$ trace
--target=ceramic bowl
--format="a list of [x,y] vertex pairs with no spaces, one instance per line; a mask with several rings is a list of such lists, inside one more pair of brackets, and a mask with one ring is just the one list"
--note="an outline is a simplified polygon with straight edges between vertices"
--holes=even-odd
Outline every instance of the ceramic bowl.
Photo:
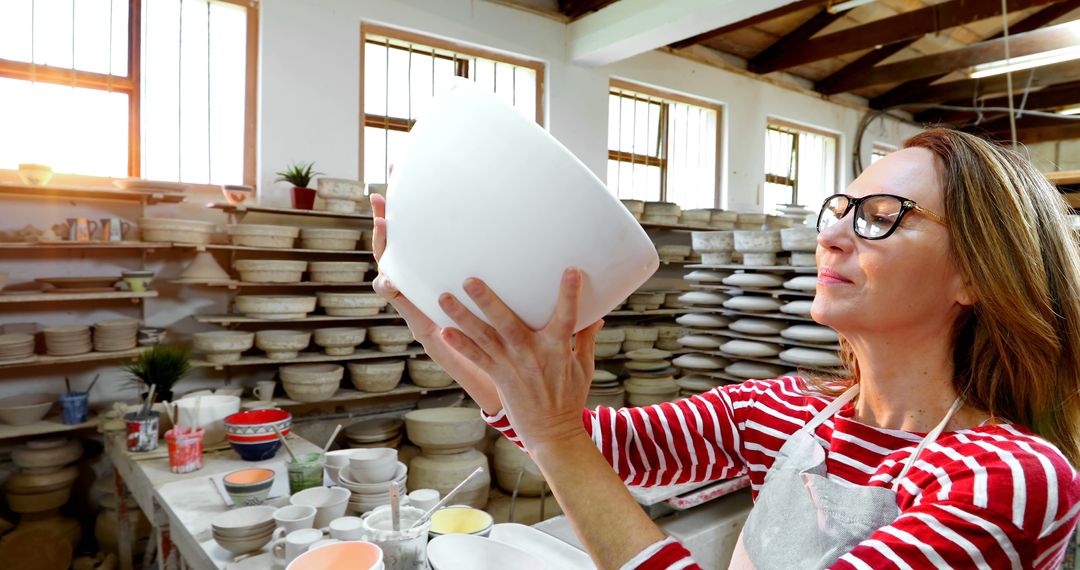
[[302,280],[303,273],[309,265],[306,261],[286,260],[264,260],[246,259],[236,261],[234,267],[239,273],[242,281],[253,283],[296,283]]
[[454,506],[441,509],[432,515],[431,519],[432,523],[430,534],[434,537],[451,534],[466,534],[481,537],[485,537],[489,535],[494,524],[494,519],[489,513],[475,508],[459,506]]
[[8,425],[19,426],[32,424],[44,418],[57,400],[57,396],[53,394],[21,394],[0,400],[0,422]]
[[19,471],[13,474],[6,480],[4,487],[7,491],[22,494],[37,494],[49,492],[71,487],[78,475],[78,469],[74,464],[68,467],[56,469]]
[[52,168],[46,165],[25,163],[18,165],[18,176],[23,183],[29,186],[45,186],[51,181],[53,174]]
[[229,539],[215,535],[213,536],[218,545],[224,549],[235,555],[253,553],[261,549],[272,539],[273,533],[273,528],[268,532],[240,539]]
[[[226,440],[225,418],[239,411],[240,398],[235,396],[221,395],[201,395],[190,397],[186,396],[176,401],[181,425],[193,427],[200,427],[205,430],[204,441],[204,446],[211,446],[222,442]],[[199,411],[197,421],[193,415],[198,401]]]
[[787,251],[806,252],[812,252],[816,251],[817,243],[817,231],[816,227],[794,227],[780,230],[782,249]]
[[205,354],[208,361],[217,364],[235,362],[241,358],[241,353],[252,348],[254,340],[254,332],[222,330],[220,331],[200,332],[192,335],[192,342],[195,349]]
[[325,262],[310,262],[308,265],[311,281],[319,283],[360,283],[364,281],[364,276],[371,266],[369,262],[349,262],[327,261]]
[[331,327],[316,329],[313,334],[313,338],[316,345],[323,347],[327,355],[336,356],[346,356],[355,352],[355,347],[363,342],[366,336],[366,329],[353,327]]
[[18,467],[24,469],[37,469],[42,470],[62,467],[79,459],[82,455],[83,449],[78,440],[69,440],[61,438],[31,440],[15,448],[11,454],[12,461]]
[[627,327],[624,329],[627,341],[642,342],[655,342],[659,336],[659,330],[653,327]]
[[331,521],[344,515],[351,494],[349,490],[341,487],[324,487],[320,486],[303,490],[291,496],[289,502],[294,505],[306,505],[315,507],[317,511],[314,523],[315,528],[327,527]]
[[623,343],[621,342],[603,343],[597,342],[594,351],[594,356],[597,358],[609,358],[615,356],[620,353]]
[[741,253],[774,253],[781,250],[781,239],[780,232],[776,230],[761,230],[757,231],[743,230],[734,231],[734,249]]
[[39,493],[22,494],[8,491],[6,495],[8,507],[11,511],[22,514],[35,513],[56,509],[67,503],[71,496],[72,486],[66,486],[55,490]]
[[351,362],[347,363],[351,381],[355,388],[363,392],[384,392],[392,390],[400,384],[406,364],[403,360],[381,360],[379,361],[371,361]]
[[229,444],[245,461],[260,461],[273,457],[282,445],[274,430],[275,426],[283,436],[287,436],[291,429],[292,413],[276,409],[254,410],[235,413],[225,418],[224,423]]
[[431,408],[407,412],[404,417],[409,440],[423,449],[425,453],[444,454],[455,453],[470,448],[483,438],[486,425],[478,410],[470,408]]
[[224,476],[223,485],[236,506],[249,506],[262,504],[268,496],[274,481],[275,473],[272,469],[259,468],[236,470]]
[[276,508],[271,506],[246,506],[223,512],[211,519],[211,530],[215,537],[220,537],[228,539],[243,539],[255,535],[259,535],[269,529],[272,534],[275,524],[273,517]]
[[368,328],[368,334],[371,341],[379,346],[379,350],[383,352],[400,352],[406,349],[408,344],[412,343],[414,339],[412,333],[407,326],[377,326]]
[[368,484],[387,482],[392,480],[396,470],[398,453],[396,449],[384,448],[372,448],[368,449],[356,449],[349,457],[349,478],[357,483]]
[[279,370],[283,387],[290,399],[302,402],[312,402],[325,400],[333,395],[337,390],[344,375],[344,367],[336,364],[300,364],[298,365],[282,366]]
[[[496,480],[501,488],[505,491],[513,493],[516,485],[518,494],[522,496],[538,496],[541,492],[545,482],[538,468],[529,455],[508,439],[500,436],[495,442],[493,455],[494,473]],[[517,478],[521,475],[520,484]]]
[[626,334],[625,330],[618,328],[602,328],[596,335],[596,343],[620,343],[626,339]]
[[142,240],[152,242],[176,242],[200,245],[209,244],[216,227],[214,223],[197,220],[191,220],[175,218],[154,218],[144,217],[139,219],[138,223],[142,233]]
[[[567,267],[579,267],[587,276],[575,330],[579,330],[600,319],[642,285],[660,265],[654,245],[642,227],[597,176],[544,129],[495,96],[467,82],[458,82],[437,97],[409,133],[409,151],[396,163],[387,188],[387,216],[394,224],[379,268],[403,294],[440,327],[455,326],[438,305],[439,295],[450,291],[482,319],[487,320],[461,288],[467,277],[482,278],[528,326],[540,330],[550,319],[556,305],[561,277]],[[559,219],[560,231],[551,231],[552,219]],[[433,164],[453,164],[454,168],[432,168]]]
[[254,188],[250,186],[236,185],[223,185],[222,190],[223,196],[227,202],[231,205],[237,206],[242,204],[254,195]]
[[359,231],[348,229],[320,228],[305,228],[300,231],[301,246],[306,249],[317,249],[343,251],[355,250],[358,242],[363,234]]
[[722,253],[734,251],[734,232],[730,231],[709,231],[707,232],[691,232],[692,244],[693,250],[700,253]]
[[319,306],[323,307],[327,315],[336,316],[376,316],[389,302],[376,294],[368,293],[351,293],[317,292]]
[[[341,486],[350,490],[354,496],[359,495],[379,495],[388,494],[388,483],[393,482],[403,486],[407,482],[408,472],[408,467],[403,463],[398,460],[394,471],[389,480],[375,483],[362,483],[353,480],[347,462],[344,467],[340,467],[339,482]],[[360,449],[340,450],[346,453],[344,456],[347,460],[354,451],[360,451]]]
[[316,296],[284,295],[237,295],[234,300],[236,310],[240,313],[250,317],[271,320],[296,319],[305,317],[316,308]]
[[261,330],[256,332],[254,342],[256,347],[264,351],[268,358],[280,360],[296,358],[299,352],[309,346],[312,334],[308,331],[290,330]]
[[363,541],[341,541],[309,550],[295,559],[287,566],[286,570],[379,570],[384,568],[383,551],[378,545]]
[[301,230],[296,227],[288,226],[257,224],[235,224],[227,227],[232,244],[240,246],[283,249],[292,247]]
[[409,377],[413,384],[426,388],[439,388],[449,386],[455,381],[440,365],[427,358],[415,358],[407,361]]
[[428,545],[428,561],[434,570],[451,570],[459,568],[472,568],[476,570],[491,570],[507,568],[518,570],[541,570],[549,567],[544,560],[517,547],[478,536],[454,534],[435,537]]

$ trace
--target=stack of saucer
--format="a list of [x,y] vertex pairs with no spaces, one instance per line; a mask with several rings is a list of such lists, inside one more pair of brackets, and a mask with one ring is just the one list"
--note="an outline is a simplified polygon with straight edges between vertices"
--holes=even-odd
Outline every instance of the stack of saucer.
[[401,443],[403,422],[397,419],[375,419],[353,423],[343,430],[346,443],[350,448],[374,448],[378,447],[395,448]]
[[593,409],[601,405],[613,408],[622,408],[625,403],[625,391],[615,374],[605,370],[595,370],[586,402],[586,408]]
[[20,360],[32,357],[34,353],[34,339],[33,335],[20,333],[14,333],[0,335],[0,361]]
[[672,400],[679,394],[680,389],[674,378],[675,369],[672,365],[670,359],[673,353],[657,349],[640,349],[626,353],[628,360],[624,365],[631,377],[625,384],[628,395],[628,400],[631,405],[640,406],[655,404]]
[[115,319],[100,321],[94,325],[93,340],[94,350],[104,352],[120,351],[135,348],[139,325],[139,321],[132,319]]
[[82,325],[65,326],[45,328],[43,332],[45,336],[47,354],[51,356],[63,356],[83,354],[92,351],[92,345],[90,327]]

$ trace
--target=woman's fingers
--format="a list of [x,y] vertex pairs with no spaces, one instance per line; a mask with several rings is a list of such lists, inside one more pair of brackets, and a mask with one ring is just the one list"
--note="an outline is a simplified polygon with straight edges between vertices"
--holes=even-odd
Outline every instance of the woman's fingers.
[[559,296],[553,317],[544,330],[552,333],[556,338],[563,339],[567,338],[574,333],[578,316],[583,273],[574,267],[564,271],[561,282]]
[[376,194],[371,197],[373,213],[373,249],[376,262],[380,260],[386,245],[387,225],[385,217],[385,210],[386,202],[383,196]]
[[418,341],[424,342],[425,338],[433,336],[437,330],[436,325],[409,300],[396,289],[386,276],[380,275],[374,282],[373,287],[378,294],[389,301],[404,319]]
[[440,334],[445,343],[480,368],[486,371],[493,371],[496,367],[496,363],[487,352],[486,352],[468,336],[460,330],[452,328],[443,328]]
[[509,307],[481,280],[474,278],[465,280],[464,287],[465,291],[493,325],[508,347],[520,347],[528,344],[530,337],[533,333]]
[[595,339],[597,334],[604,324],[604,320],[599,320],[580,332],[575,336],[574,356],[580,366],[586,371],[595,366]]
[[440,308],[461,328],[457,332],[467,337],[488,355],[498,357],[505,355],[505,348],[498,332],[475,315],[452,294],[445,293],[439,297]]

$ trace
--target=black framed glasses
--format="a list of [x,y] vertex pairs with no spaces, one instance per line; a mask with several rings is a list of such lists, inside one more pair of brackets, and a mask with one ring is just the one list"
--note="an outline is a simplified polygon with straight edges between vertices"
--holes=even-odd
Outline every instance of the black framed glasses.
[[908,212],[916,211],[943,225],[946,223],[943,217],[919,205],[914,201],[904,197],[888,194],[876,194],[855,198],[842,194],[835,194],[825,199],[817,219],[817,228],[820,232],[840,222],[850,210],[854,210],[853,223],[855,234],[863,239],[878,240],[887,238],[894,232]]

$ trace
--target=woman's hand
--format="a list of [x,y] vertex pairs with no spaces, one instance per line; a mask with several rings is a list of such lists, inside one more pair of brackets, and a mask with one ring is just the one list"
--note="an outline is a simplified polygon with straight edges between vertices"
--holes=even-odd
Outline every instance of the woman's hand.
[[581,416],[593,374],[595,335],[604,322],[600,321],[574,335],[581,293],[583,275],[578,269],[568,269],[563,276],[555,314],[543,329],[534,332],[479,279],[468,279],[463,288],[493,325],[486,324],[450,293],[440,296],[440,306],[461,328],[443,328],[441,335],[447,344],[493,378],[503,405],[517,434],[529,450],[564,442],[584,433]]
[[[495,414],[502,410],[502,405],[491,377],[469,359],[464,357],[445,343],[437,326],[410,301],[398,291],[386,276],[380,272],[374,282],[374,289],[381,296],[387,299],[390,303],[405,320],[417,341],[421,343],[428,355],[462,386],[479,405],[488,413]],[[374,218],[373,251],[377,263],[380,259],[386,247],[387,223],[385,216],[386,199],[378,194],[371,196]]]

